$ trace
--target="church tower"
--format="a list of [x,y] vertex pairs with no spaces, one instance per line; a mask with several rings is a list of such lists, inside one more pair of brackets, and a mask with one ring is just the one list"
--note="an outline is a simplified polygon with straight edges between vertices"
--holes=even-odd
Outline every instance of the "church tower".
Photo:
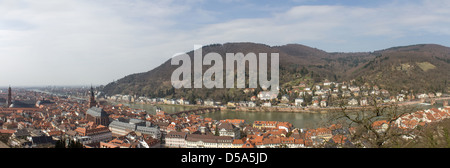
[[91,85],[90,93],[89,108],[93,107],[97,105],[97,102],[95,100],[94,91],[92,86]]
[[11,88],[9,85],[8,91],[7,106],[8,109],[11,105],[12,103],[12,93]]
[[98,126],[99,125],[108,126],[109,124],[109,118],[107,113],[101,108],[100,108],[95,100],[94,90],[92,86],[91,85],[90,93],[89,108],[86,112],[85,119],[90,122],[92,122],[96,125]]

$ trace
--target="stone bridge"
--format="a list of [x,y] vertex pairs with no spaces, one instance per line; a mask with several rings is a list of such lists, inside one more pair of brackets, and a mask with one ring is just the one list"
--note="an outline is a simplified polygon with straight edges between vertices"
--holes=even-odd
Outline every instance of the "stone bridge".
[[190,110],[182,111],[175,113],[170,114],[170,116],[174,117],[175,116],[180,117],[184,114],[185,115],[195,114],[195,115],[199,114],[203,114],[213,112],[220,111],[221,109],[217,107],[213,107],[209,108],[203,108]]

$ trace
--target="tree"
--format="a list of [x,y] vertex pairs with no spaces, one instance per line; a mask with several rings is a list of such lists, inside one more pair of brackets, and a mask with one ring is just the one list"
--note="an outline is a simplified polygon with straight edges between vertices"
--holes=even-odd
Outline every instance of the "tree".
[[399,106],[395,103],[389,104],[381,104],[373,97],[369,106],[361,109],[351,110],[346,106],[346,102],[343,98],[339,102],[340,109],[335,112],[331,117],[332,120],[342,125],[351,131],[349,137],[351,142],[357,147],[381,148],[386,147],[398,146],[405,143],[403,137],[413,135],[411,130],[400,129],[395,123],[396,120],[406,114],[415,112],[414,107]]
[[441,120],[443,121],[428,124],[423,126],[418,126],[415,131],[416,131],[415,137],[412,141],[412,142],[407,145],[407,147],[420,148],[450,148],[450,119]]
[[193,94],[191,94],[188,99],[189,103],[192,104],[196,104],[196,102],[195,95]]
[[303,98],[306,105],[313,103],[312,102],[312,95],[311,95],[307,93],[305,93],[302,98]]
[[66,148],[65,139],[61,139],[61,140],[56,141],[55,146],[55,148]]
[[280,145],[275,148],[290,148],[285,144],[280,144]]
[[216,125],[215,132],[214,136],[220,136],[218,127]]
[[240,134],[241,138],[246,137],[247,137],[247,133],[241,130],[240,129]]
[[304,76],[309,73],[307,69],[303,66],[304,67],[300,70],[300,74],[303,76]]
[[83,148],[83,144],[82,144],[78,141],[70,140],[67,146],[67,148]]
[[55,148],[83,148],[83,144],[80,143],[80,142],[72,140],[69,140],[68,144],[66,144],[67,140],[66,138],[62,138],[61,140],[56,141],[55,146]]

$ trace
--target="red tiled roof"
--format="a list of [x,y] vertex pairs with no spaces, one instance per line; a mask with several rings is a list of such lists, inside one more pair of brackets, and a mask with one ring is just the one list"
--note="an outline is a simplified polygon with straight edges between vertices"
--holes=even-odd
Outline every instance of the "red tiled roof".
[[348,137],[346,137],[343,135],[336,135],[332,137],[333,141],[338,144],[343,144],[347,138]]
[[4,129],[0,129],[0,134],[12,134],[16,132],[16,130],[10,130]]
[[254,142],[253,144],[251,141],[246,141],[248,142],[244,142],[246,143],[242,145],[242,148],[255,148]]
[[49,136],[57,136],[62,134],[62,131],[50,131],[52,132],[48,132]]
[[372,123],[372,127],[376,128],[377,129],[381,127],[382,125],[387,124],[389,123],[385,120],[379,120],[381,121],[376,121]]
[[244,144],[245,143],[244,140],[240,139],[234,139],[232,143],[234,145],[240,144]]

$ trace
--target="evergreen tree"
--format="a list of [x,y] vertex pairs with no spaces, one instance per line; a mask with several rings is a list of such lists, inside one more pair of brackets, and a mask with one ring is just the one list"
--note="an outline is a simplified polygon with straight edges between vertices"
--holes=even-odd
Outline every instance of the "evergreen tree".
[[65,139],[61,139],[61,140],[56,141],[55,146],[55,148],[66,148]]
[[309,73],[307,69],[304,67],[300,70],[300,74],[303,76],[304,76]]
[[70,140],[68,146],[67,144],[67,148],[83,148],[83,144],[82,144],[78,141]]

